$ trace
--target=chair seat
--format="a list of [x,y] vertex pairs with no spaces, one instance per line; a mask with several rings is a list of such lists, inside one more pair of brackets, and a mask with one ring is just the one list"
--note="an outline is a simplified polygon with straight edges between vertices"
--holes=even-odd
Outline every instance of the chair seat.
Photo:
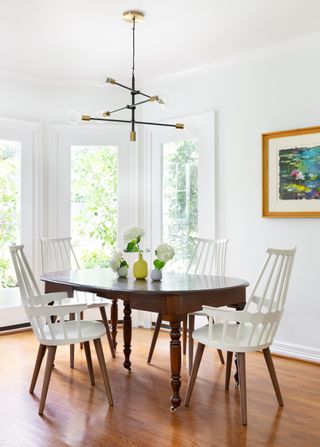
[[193,331],[193,339],[209,347],[220,349],[233,352],[252,352],[269,347],[271,343],[266,343],[260,342],[262,328],[258,326],[255,330],[254,334],[251,339],[252,328],[251,324],[243,325],[239,335],[238,332],[239,325],[235,323],[228,324],[223,342],[223,323],[215,323],[212,328],[212,335],[209,339],[209,324]]
[[[63,329],[63,325],[58,322],[52,326],[54,333],[55,339],[51,337],[49,328],[47,325],[44,329],[47,340],[41,340],[41,344],[46,345],[53,346],[74,344],[100,338],[106,334],[105,327],[102,323],[95,321],[86,320],[78,321],[67,321],[64,323],[66,331],[67,337],[66,339]],[[81,324],[80,325],[81,329],[81,337],[79,337],[78,328],[77,323]]]

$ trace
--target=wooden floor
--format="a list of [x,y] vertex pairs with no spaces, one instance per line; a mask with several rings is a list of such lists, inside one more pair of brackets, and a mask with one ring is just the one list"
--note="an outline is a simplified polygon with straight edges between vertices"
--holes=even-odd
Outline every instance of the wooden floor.
[[[168,380],[169,368],[168,332],[161,333],[151,366],[146,364],[147,353],[153,331],[137,328],[133,332],[134,349],[132,355],[133,370],[129,374],[122,366],[123,356],[119,347],[116,360],[111,358],[106,339],[103,343],[115,405],[112,409],[108,405],[96,358],[93,358],[97,386],[91,387],[88,378],[84,352],[77,348],[75,370],[70,370],[68,366],[68,349],[64,347],[58,349],[44,416],[38,415],[41,374],[33,397],[28,393],[28,389],[38,345],[30,331],[0,336],[0,446],[17,447],[104,446],[108,447],[135,446],[177,447],[181,446],[228,447],[320,447],[320,366],[281,358],[274,358],[285,406],[279,409],[262,355],[257,352],[247,356],[248,427],[240,426],[239,391],[232,385],[228,393],[224,391],[224,377],[225,367],[220,365],[216,351],[206,349],[189,408],[182,407],[174,414],[169,412],[170,385]],[[185,356],[182,366],[182,395],[184,397],[187,383],[187,360]],[[118,347],[121,341],[121,330]]]

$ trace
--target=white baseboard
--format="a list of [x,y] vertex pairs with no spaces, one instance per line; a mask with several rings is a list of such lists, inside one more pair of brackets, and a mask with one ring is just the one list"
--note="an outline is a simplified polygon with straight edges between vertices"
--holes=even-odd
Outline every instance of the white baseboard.
[[288,357],[295,358],[302,360],[320,363],[320,350],[304,346],[292,344],[278,342],[274,342],[270,349],[272,353],[277,354]]

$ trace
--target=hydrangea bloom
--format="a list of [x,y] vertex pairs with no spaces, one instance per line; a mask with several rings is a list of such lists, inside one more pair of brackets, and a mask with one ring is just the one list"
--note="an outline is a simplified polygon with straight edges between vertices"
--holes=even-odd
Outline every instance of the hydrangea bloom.
[[156,249],[156,253],[157,257],[160,261],[167,262],[173,258],[175,254],[175,250],[170,245],[166,244],[160,244]]
[[119,261],[114,259],[110,259],[110,266],[113,271],[116,272],[119,270],[121,261],[119,259]]
[[124,242],[128,243],[134,240],[137,241],[139,238],[139,240],[144,236],[145,232],[143,228],[139,227],[129,227],[124,230],[123,235]]
[[120,268],[121,267],[126,266],[128,265],[126,261],[123,258],[123,252],[122,250],[117,248],[117,249],[114,250],[112,257],[110,260],[110,265],[111,269],[115,272],[118,272]]

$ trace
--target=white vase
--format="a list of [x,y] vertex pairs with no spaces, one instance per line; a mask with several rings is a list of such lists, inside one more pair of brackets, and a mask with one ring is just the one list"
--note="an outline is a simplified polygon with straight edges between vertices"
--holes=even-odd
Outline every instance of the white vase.
[[128,276],[128,267],[126,266],[124,266],[119,268],[117,273],[120,278],[124,278]]
[[151,272],[151,279],[154,281],[160,281],[162,278],[162,271],[155,268]]

